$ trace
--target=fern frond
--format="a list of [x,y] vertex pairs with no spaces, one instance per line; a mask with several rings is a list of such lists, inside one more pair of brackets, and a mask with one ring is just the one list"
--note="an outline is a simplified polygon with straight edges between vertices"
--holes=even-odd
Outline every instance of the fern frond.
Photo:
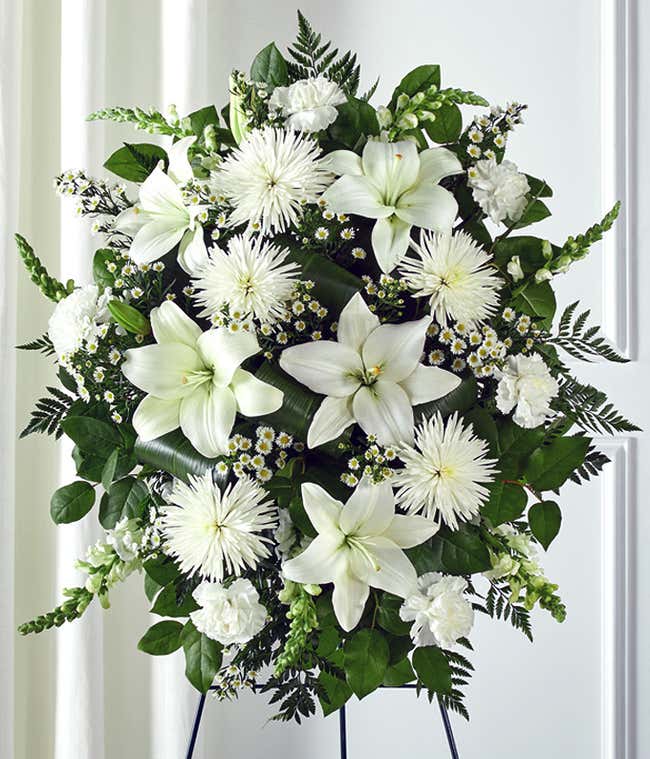
[[588,384],[582,384],[578,380],[568,377],[561,383],[558,398],[554,404],[555,409],[586,431],[610,434],[617,432],[633,432],[641,429],[625,418],[609,401],[605,393]]
[[598,476],[604,467],[611,460],[605,454],[597,450],[594,446],[590,446],[582,465],[569,476],[572,481],[578,484],[588,481],[593,477]]
[[62,434],[60,423],[74,401],[73,397],[56,387],[47,386],[47,390],[51,395],[40,399],[36,403],[29,422],[25,428],[20,434],[21,439],[33,433],[53,434],[57,440]]
[[54,354],[54,348],[48,335],[46,334],[39,338],[27,343],[16,346],[16,350],[37,351],[43,352],[47,356]]
[[612,362],[625,363],[629,360],[622,356],[614,350],[600,333],[600,326],[587,327],[586,324],[591,312],[587,310],[579,314],[574,321],[573,317],[579,302],[576,301],[565,308],[558,325],[558,334],[547,341],[563,348],[568,354],[577,359],[589,362],[593,361],[596,356]]

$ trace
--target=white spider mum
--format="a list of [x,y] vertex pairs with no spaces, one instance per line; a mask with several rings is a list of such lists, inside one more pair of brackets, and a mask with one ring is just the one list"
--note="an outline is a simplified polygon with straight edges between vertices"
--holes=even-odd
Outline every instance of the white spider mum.
[[246,223],[259,223],[264,232],[284,232],[288,226],[297,222],[302,204],[315,202],[334,179],[319,160],[320,150],[316,142],[296,132],[267,127],[252,131],[246,140],[228,156],[215,178],[218,188],[234,207],[229,219],[234,226]]
[[199,277],[194,280],[195,299],[204,309],[199,315],[203,317],[216,317],[227,304],[230,315],[238,314],[238,318],[252,317],[263,323],[274,323],[284,314],[286,301],[290,298],[301,268],[297,263],[285,263],[289,251],[264,241],[262,237],[252,238],[240,234],[229,241],[227,252],[215,246],[210,252],[209,262],[201,269]]
[[399,487],[396,496],[399,504],[411,514],[422,513],[430,519],[444,522],[450,529],[457,529],[459,520],[468,520],[477,515],[481,504],[487,499],[488,491],[484,485],[494,480],[494,460],[486,458],[488,444],[474,435],[471,426],[465,427],[456,413],[445,422],[439,414],[417,427],[415,433],[415,447],[401,445],[398,454],[405,467],[396,473],[392,482]]
[[209,471],[199,477],[189,477],[189,484],[175,479],[170,498],[171,504],[164,508],[162,517],[165,551],[177,559],[183,572],[198,572],[204,577],[214,582],[221,582],[227,575],[241,575],[246,568],[255,568],[259,560],[271,554],[266,544],[272,541],[261,533],[277,526],[277,511],[263,488],[249,477],[242,477],[233,485],[229,485],[222,494]]
[[412,242],[412,246],[418,254],[417,258],[404,258],[400,266],[400,274],[416,297],[428,297],[434,319],[445,327],[448,320],[467,323],[475,323],[483,321],[494,315],[499,301],[498,293],[503,284],[491,264],[491,256],[475,243],[469,234],[461,232],[454,235],[427,232],[423,231],[420,237],[420,246]]

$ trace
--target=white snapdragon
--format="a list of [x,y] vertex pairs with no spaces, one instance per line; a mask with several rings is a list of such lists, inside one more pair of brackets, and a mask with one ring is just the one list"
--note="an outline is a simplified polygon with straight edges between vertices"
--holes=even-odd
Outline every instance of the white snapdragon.
[[107,306],[111,296],[110,290],[105,290],[102,294],[96,285],[86,285],[75,290],[69,295],[58,303],[48,323],[48,335],[53,345],[59,361],[63,362],[90,341],[95,340],[100,333],[100,325],[108,321],[110,317]]
[[338,85],[322,76],[298,81],[287,87],[276,87],[269,101],[270,108],[279,111],[286,119],[285,125],[289,129],[301,132],[317,132],[325,129],[336,120],[338,113],[335,107],[348,101],[345,94]]
[[107,530],[106,535],[106,543],[111,546],[120,559],[124,562],[131,562],[138,558],[140,548],[143,534],[142,530],[139,528],[137,520],[129,518],[125,516],[116,523],[113,529]]
[[263,628],[267,614],[266,608],[259,602],[259,595],[249,579],[239,578],[226,588],[220,583],[204,581],[193,591],[193,597],[201,608],[190,614],[191,619],[198,631],[226,646],[231,645],[243,645],[253,638]]
[[526,176],[518,171],[517,166],[512,162],[507,160],[497,163],[495,158],[479,160],[468,172],[468,185],[473,191],[474,199],[485,213],[497,224],[507,219],[515,222],[520,218],[526,206],[526,195],[530,189]]
[[508,414],[514,409],[513,420],[519,426],[525,428],[533,428],[542,424],[553,413],[549,403],[558,393],[558,383],[541,357],[537,353],[530,356],[519,354],[507,358],[503,368],[495,373],[499,380],[496,399],[498,409],[503,413]]
[[520,257],[517,255],[513,255],[506,267],[507,272],[511,277],[514,282],[518,282],[524,278],[524,274],[523,270],[521,266]]

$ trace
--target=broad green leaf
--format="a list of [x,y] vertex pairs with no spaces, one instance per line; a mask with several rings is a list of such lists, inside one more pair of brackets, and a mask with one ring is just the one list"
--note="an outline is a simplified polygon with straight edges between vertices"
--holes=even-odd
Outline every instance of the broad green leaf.
[[456,411],[463,412],[471,408],[476,401],[477,395],[477,384],[474,376],[468,376],[463,378],[459,386],[451,392],[439,399],[428,403],[418,405],[414,407],[414,417],[417,424],[429,419],[439,413],[444,419]]
[[158,583],[149,575],[146,572],[144,575],[144,588],[145,594],[148,600],[152,602],[155,597],[160,591],[163,587]]
[[526,429],[515,424],[510,417],[502,417],[497,421],[498,433],[498,444],[499,470],[503,479],[518,479],[522,476],[525,465],[525,461],[530,454],[541,445],[544,439],[544,429],[540,427],[532,429]]
[[514,226],[515,229],[519,229],[540,221],[552,215],[551,212],[543,201],[536,199],[529,205],[522,216]]
[[528,510],[528,519],[531,530],[536,539],[541,543],[546,551],[549,546],[558,533],[561,525],[562,518],[561,511],[557,503],[552,501],[543,501],[535,504]]
[[104,167],[116,175],[127,180],[140,183],[145,181],[149,175],[153,171],[160,160],[167,161],[167,155],[164,149],[157,145],[145,143],[135,144],[126,144],[115,152],[104,162]]
[[533,274],[547,262],[543,252],[544,239],[528,235],[521,236],[511,236],[496,242],[493,253],[497,265],[504,268],[514,255],[519,257],[521,266],[525,274]]
[[441,649],[435,646],[424,647],[416,648],[412,657],[413,667],[420,680],[428,690],[432,691],[439,694],[447,694],[452,690],[451,669],[448,659],[441,650]]
[[424,128],[431,140],[440,144],[452,143],[457,141],[462,131],[462,116],[460,110],[456,104],[451,103],[446,105],[435,111],[435,121],[424,121]]
[[95,494],[94,488],[87,482],[79,480],[56,490],[51,499],[50,506],[51,519],[57,524],[68,524],[79,520],[89,512],[94,504]]
[[384,593],[379,604],[377,612],[377,624],[385,630],[395,635],[400,636],[408,635],[411,625],[400,618],[399,611],[403,603],[403,599],[388,593]]
[[365,628],[359,631],[346,641],[344,648],[344,667],[348,684],[360,700],[381,686],[389,661],[389,647],[385,638],[378,630]]
[[338,116],[335,122],[329,127],[329,133],[332,140],[348,148],[353,150],[361,145],[367,136],[374,136],[379,134],[379,126],[374,108],[365,101],[350,97],[347,102],[338,107]]
[[411,682],[415,679],[415,674],[412,666],[408,658],[404,658],[396,664],[389,666],[386,671],[382,685],[386,687],[398,687]]
[[349,699],[352,695],[352,691],[347,682],[336,677],[325,671],[321,671],[318,677],[318,681],[325,691],[325,696],[321,695],[319,698],[324,717],[339,710]]
[[518,295],[513,298],[512,302],[512,306],[516,311],[524,313],[533,317],[539,317],[549,321],[553,318],[556,308],[556,299],[552,288],[549,282],[545,281],[540,283],[531,282],[526,285]]
[[190,593],[184,597],[182,604],[178,604],[176,587],[173,582],[164,587],[157,596],[151,610],[152,613],[165,617],[188,617],[190,613],[200,608]]
[[569,475],[582,465],[591,441],[588,437],[580,436],[556,438],[549,444],[537,449],[531,454],[525,470],[528,482],[538,491],[556,490],[568,479]]
[[150,655],[165,655],[175,652],[181,645],[181,634],[183,627],[180,622],[169,620],[165,620],[157,623],[150,627],[138,643],[138,649]]
[[83,416],[69,416],[60,423],[64,432],[80,449],[84,453],[90,453],[107,459],[115,449],[120,447],[122,443],[122,438],[114,425],[91,417]]
[[[113,451],[108,454],[88,452],[81,451],[79,447],[75,446],[72,452],[72,456],[77,468],[77,473],[79,476],[94,482],[101,482],[108,460]],[[131,451],[127,450],[120,450],[118,456],[114,478],[120,478],[126,475],[135,467],[137,462]]]
[[162,470],[174,476],[187,481],[188,475],[201,475],[218,464],[219,458],[210,459],[197,452],[179,429],[151,441],[143,441],[139,438],[135,441],[134,452],[138,462],[157,470]]
[[207,692],[212,684],[222,662],[222,645],[197,631],[191,621],[184,626],[182,634],[182,644],[185,655],[186,663],[185,673],[187,678],[196,689],[203,693]]
[[211,125],[217,127],[219,123],[219,116],[214,105],[209,105],[193,112],[187,116],[189,120],[192,131],[199,138],[203,136],[203,133],[206,126]]
[[403,93],[412,96],[418,92],[423,91],[434,85],[439,88],[441,83],[440,66],[436,65],[422,65],[417,67],[404,76],[394,91],[391,100],[391,108],[395,106],[399,94]]
[[474,574],[488,570],[491,566],[490,555],[477,529],[473,526],[463,522],[456,531],[443,526],[432,539],[421,545],[406,551],[407,555],[416,568],[418,575],[434,571],[443,572],[454,575]]
[[149,492],[145,483],[134,477],[126,477],[113,483],[101,499],[99,514],[99,521],[105,529],[113,529],[118,521],[124,517],[131,519],[142,516],[148,498]]
[[553,196],[553,191],[549,185],[545,181],[530,175],[525,175],[528,181],[531,195],[535,197],[549,197]]
[[287,63],[273,41],[257,54],[251,67],[251,80],[258,82],[263,82],[274,87],[288,85],[288,72]]
[[309,537],[315,538],[317,533],[310,520],[304,507],[301,495],[298,491],[295,496],[291,499],[289,507],[289,514],[294,525],[303,533]]
[[143,567],[147,575],[160,586],[166,586],[180,575],[179,569],[176,563],[167,556],[163,554],[159,554],[156,558],[149,559],[143,563]]
[[488,501],[481,506],[481,514],[489,520],[494,528],[506,522],[510,522],[520,517],[524,510],[527,502],[526,491],[518,485],[497,480],[488,487],[490,493]]
[[322,629],[319,635],[317,649],[317,654],[322,657],[327,658],[335,653],[341,641],[341,637],[337,628],[333,626]]
[[497,459],[499,455],[499,448],[498,429],[493,416],[480,406],[477,406],[464,415],[463,420],[465,424],[470,423],[475,435],[489,444],[489,455]]
[[315,603],[319,626],[320,629],[324,629],[328,627],[333,627],[338,624],[332,603],[332,592],[323,592],[315,599]]
[[110,454],[102,470],[101,479],[101,483],[103,488],[108,491],[115,477],[120,454],[120,449],[116,448]]
[[116,323],[128,332],[140,335],[148,335],[151,331],[151,326],[149,320],[139,311],[125,302],[114,299],[108,302],[108,309]]
[[114,286],[115,277],[106,267],[106,262],[114,260],[115,252],[109,249],[98,249],[93,256],[93,278],[98,287],[103,288],[110,288]]

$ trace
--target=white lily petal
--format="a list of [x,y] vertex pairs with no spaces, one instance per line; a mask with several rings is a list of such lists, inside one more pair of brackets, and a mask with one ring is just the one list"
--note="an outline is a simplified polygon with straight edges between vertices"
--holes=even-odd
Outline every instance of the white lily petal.
[[132,384],[149,394],[162,399],[183,398],[193,391],[193,386],[187,382],[187,375],[203,369],[203,364],[197,352],[183,343],[165,343],[161,345],[156,344],[127,350],[122,368],[123,373]]
[[133,237],[148,220],[147,214],[143,212],[139,206],[135,205],[124,210],[115,218],[114,227],[121,232]]
[[[301,487],[301,494],[305,510],[314,528],[320,533],[335,533],[341,536],[338,526],[340,516],[343,506],[341,502],[335,499],[323,488],[315,483],[303,483]],[[340,536],[338,541],[343,541]]]
[[141,227],[134,237],[129,253],[134,262],[139,265],[150,263],[162,257],[176,246],[182,238],[187,225],[173,220],[159,219],[150,221]]
[[380,193],[385,205],[396,205],[400,196],[408,190],[416,183],[420,167],[420,162],[416,146],[411,141],[401,141],[393,143],[389,143],[372,140],[367,142],[362,154],[362,165],[365,174]]
[[344,506],[340,518],[340,526],[344,533],[360,536],[374,536],[383,533],[391,523],[395,512],[395,501],[392,488],[388,481],[376,484],[364,477]]
[[189,213],[184,204],[182,193],[174,182],[163,170],[163,163],[161,160],[151,173],[140,187],[139,194],[140,204],[145,211],[155,216],[173,217],[178,218],[185,217],[189,220]]
[[427,330],[431,322],[431,317],[427,316],[415,321],[410,321],[400,324],[384,324],[377,328],[368,338],[364,344],[362,351],[363,360],[367,370],[374,366],[379,369],[381,378],[395,382],[401,382],[415,371],[421,359]]
[[167,151],[169,160],[167,172],[168,176],[177,184],[182,185],[190,182],[193,178],[193,172],[188,157],[188,149],[196,140],[196,135],[182,138],[174,143]]
[[458,205],[453,195],[448,191],[437,185],[429,186],[421,185],[415,189],[403,195],[395,213],[403,222],[439,232],[450,232],[458,211]]
[[384,537],[374,537],[364,540],[364,545],[376,561],[379,567],[378,571],[371,574],[368,581],[371,586],[404,598],[408,596],[417,586],[417,575],[415,569],[403,551],[392,541]]
[[412,225],[395,216],[390,218],[382,218],[377,220],[371,234],[371,240],[374,254],[380,269],[385,273],[390,273],[402,259],[408,250],[410,229]]
[[419,182],[438,184],[442,178],[464,172],[462,166],[457,156],[448,149],[440,147],[426,149],[420,153],[420,173],[418,178]]
[[315,414],[309,428],[307,438],[307,444],[309,448],[315,448],[340,436],[354,421],[351,411],[351,402],[349,397],[341,398],[325,397]]
[[133,414],[133,426],[141,439],[145,441],[153,440],[174,430],[180,426],[180,416],[179,416],[181,400],[177,399],[165,400],[148,395],[140,403]]
[[289,347],[282,352],[279,363],[282,369],[314,392],[341,398],[351,395],[360,385],[359,374],[364,370],[359,354],[348,346],[331,341],[316,341]]
[[421,544],[430,538],[440,529],[440,525],[432,520],[422,516],[409,516],[396,514],[383,535],[404,550]]
[[381,324],[378,317],[370,311],[361,294],[357,291],[348,302],[341,312],[338,323],[337,338],[339,343],[346,345],[359,352],[368,336]]
[[225,387],[229,384],[237,368],[248,358],[256,354],[259,350],[259,345],[254,334],[244,330],[234,333],[229,332],[225,327],[205,331],[197,341],[198,349],[205,363],[214,370],[213,382],[215,386]]
[[451,392],[460,385],[461,379],[455,374],[437,367],[431,367],[418,364],[414,372],[404,380],[400,382],[401,387],[405,390],[411,401],[412,405],[416,405],[439,399]]
[[282,406],[284,394],[281,390],[259,379],[249,372],[238,368],[232,378],[230,386],[236,398],[238,411],[245,416],[252,417],[262,416],[276,411]]
[[233,392],[228,388],[219,388],[209,383],[205,383],[194,389],[192,393],[183,399],[180,409],[180,424],[182,431],[199,453],[210,458],[225,454],[236,416],[236,402]]
[[336,618],[343,629],[348,632],[354,628],[360,620],[369,594],[369,586],[352,575],[349,571],[345,570],[338,575],[335,580],[332,602]]
[[153,309],[150,314],[150,318],[153,334],[158,343],[182,343],[194,349],[198,339],[202,333],[201,328],[174,303],[170,301],[164,301],[160,306]]
[[370,387],[361,387],[354,396],[352,406],[353,415],[366,434],[375,434],[381,445],[392,445],[401,442],[412,444],[414,437],[413,429],[414,425],[412,406],[406,393],[398,384],[385,380],[379,380]]
[[203,227],[197,223],[194,231],[187,230],[182,239],[179,247],[178,260],[179,264],[183,270],[192,276],[196,276],[209,261],[209,255],[204,240]]
[[283,563],[282,570],[284,577],[291,581],[306,584],[319,584],[331,582],[334,577],[341,571],[341,566],[344,560],[344,552],[340,550],[340,543],[335,536],[324,534],[316,537],[301,554]]
[[322,198],[335,213],[351,213],[370,218],[378,219],[390,216],[394,209],[385,205],[378,189],[364,176],[358,176],[344,175],[338,179],[323,193]]
[[337,150],[330,153],[322,159],[321,163],[328,170],[337,175],[349,175],[358,176],[363,174],[361,159],[357,154],[349,150]]

